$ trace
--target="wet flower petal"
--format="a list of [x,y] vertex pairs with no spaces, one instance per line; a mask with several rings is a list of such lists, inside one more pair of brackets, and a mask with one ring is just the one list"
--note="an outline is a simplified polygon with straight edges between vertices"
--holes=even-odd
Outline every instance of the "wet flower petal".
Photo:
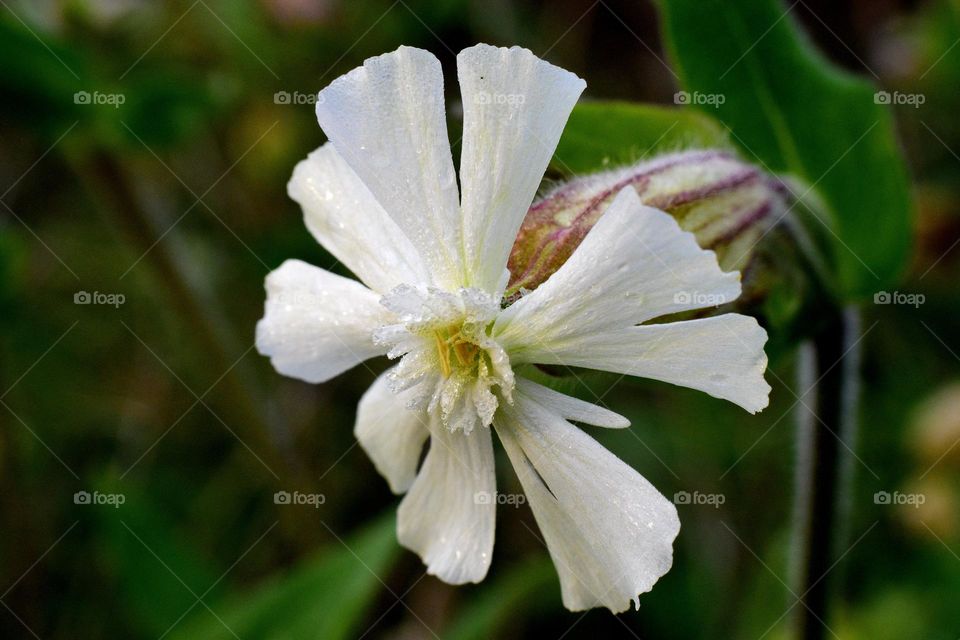
[[406,492],[414,481],[424,444],[429,436],[428,423],[430,418],[424,410],[412,410],[407,406],[412,400],[410,391],[395,393],[389,388],[389,371],[377,378],[360,400],[354,431],[358,441],[377,469],[388,482],[392,492],[399,494]]
[[560,578],[564,605],[574,612],[603,605],[616,613],[623,612],[638,595],[649,590],[672,566],[672,543],[681,528],[675,507],[644,478],[597,442],[562,418],[557,411],[534,400],[519,386],[516,403],[501,410],[495,422],[495,427],[523,486]]
[[431,440],[429,452],[415,481],[401,503],[398,513],[398,538],[400,543],[419,554],[426,565],[429,573],[451,584],[478,582],[483,579],[490,565],[494,541],[495,517],[495,501],[490,499],[496,492],[491,432],[486,428],[475,429],[468,434],[461,431],[451,432],[435,418],[430,423]]
[[296,260],[288,260],[269,274],[266,281],[267,298],[264,317],[259,321],[256,330],[256,344],[259,352],[270,357],[276,370],[286,375],[313,383],[323,382],[372,357],[383,354],[385,349],[373,343],[372,334],[375,328],[388,321],[389,315],[379,304],[379,296],[359,283]]
[[585,85],[576,75],[541,60],[528,50],[517,47],[501,48],[480,44],[460,52],[457,59],[464,114],[463,142],[460,172],[464,224],[463,238],[471,285],[498,293],[509,254],[526,211],[532,202],[568,117]]
[[288,187],[289,196],[301,205],[307,227],[320,244],[374,291],[384,293],[403,283],[424,283],[429,281],[429,275],[418,252],[380,205],[360,179],[338,154],[329,142],[313,152],[296,166]]
[[360,67],[340,77],[319,93],[316,109],[319,124],[344,159],[421,254],[437,284],[452,287],[463,285],[464,267],[460,250],[460,215],[459,198],[444,114],[443,79],[439,61],[427,51],[402,46],[397,51],[369,59]]

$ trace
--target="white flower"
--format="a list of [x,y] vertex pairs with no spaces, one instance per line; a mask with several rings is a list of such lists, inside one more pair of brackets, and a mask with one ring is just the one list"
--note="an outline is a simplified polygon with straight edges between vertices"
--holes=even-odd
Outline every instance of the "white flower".
[[[407,47],[369,60],[319,93],[317,120],[330,140],[296,167],[288,192],[304,209],[307,226],[319,242],[364,283],[290,259],[268,276],[266,311],[257,328],[257,346],[281,373],[317,384],[371,357],[386,354],[400,362],[376,381],[360,401],[355,431],[360,443],[396,493],[406,492],[398,513],[398,540],[421,556],[430,573],[452,584],[481,581],[489,567],[494,541],[495,503],[495,481],[491,426],[495,429],[519,476],[559,573],[565,606],[576,611],[602,605],[619,613],[669,569],[679,524],[676,509],[650,483],[569,421],[616,429],[630,426],[621,416],[516,376],[518,365],[536,363],[569,365],[642,376],[705,391],[755,412],[767,405],[765,333],[753,318],[732,314],[682,322],[643,323],[670,314],[733,300],[740,294],[739,273],[722,273],[712,252],[706,251],[667,214],[641,204],[632,188],[623,189],[566,263],[543,284],[505,309],[502,305],[508,255],[571,110],[586,84],[580,78],[541,60],[525,49],[476,45],[456,58],[463,103],[463,130],[459,193],[445,122],[441,64],[428,52]],[[431,445],[421,468],[416,469],[428,436]]]

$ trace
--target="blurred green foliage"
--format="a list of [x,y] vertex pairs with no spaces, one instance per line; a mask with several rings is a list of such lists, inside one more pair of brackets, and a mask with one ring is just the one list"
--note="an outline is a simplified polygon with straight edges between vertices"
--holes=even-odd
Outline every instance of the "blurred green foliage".
[[863,78],[843,72],[814,50],[796,29],[790,11],[775,0],[753,0],[732,5],[714,0],[670,0],[661,2],[667,39],[685,88],[708,101],[698,107],[717,114],[731,130],[735,141],[750,158],[754,156],[771,172],[795,175],[805,182],[797,195],[802,197],[809,188],[822,195],[827,206],[804,221],[812,236],[822,237],[831,271],[827,284],[842,300],[863,299],[896,284],[910,252],[911,218],[907,176],[894,135],[889,107],[877,99],[877,88]]
[[319,551],[314,558],[305,559],[297,569],[288,575],[279,576],[270,584],[260,587],[256,592],[237,595],[221,609],[221,614],[205,611],[198,612],[170,637],[183,639],[244,637],[269,638],[322,638],[334,640],[356,637],[365,612],[384,585],[380,577],[389,571],[399,551],[395,538],[395,519],[392,515],[381,518],[367,529],[341,542],[332,549]]
[[[293,257],[346,273],[309,235],[283,188],[294,164],[323,141],[310,104],[275,102],[277,91],[308,96],[364,59],[407,43],[433,50],[445,65],[449,102],[457,102],[453,52],[478,41],[523,45],[587,79],[588,91],[565,132],[551,176],[600,168],[687,145],[732,144],[812,183],[875,121],[880,122],[819,184],[836,218],[834,231],[882,277],[876,281],[840,247],[833,256],[842,293],[873,291],[899,271],[909,245],[904,184],[887,118],[865,83],[828,69],[827,57],[870,77],[857,56],[867,61],[886,89],[925,94],[922,108],[893,108],[914,176],[917,242],[901,290],[925,294],[923,306],[867,306],[863,427],[853,508],[853,538],[865,533],[838,568],[845,573],[834,630],[840,638],[955,638],[960,594],[960,466],[952,453],[939,460],[917,453],[912,416],[917,403],[958,372],[960,297],[956,291],[960,129],[956,121],[960,28],[956,3],[827,3],[665,3],[666,35],[680,68],[663,65],[657,15],[648,3],[326,0],[25,1],[0,5],[0,201],[0,394],[0,600],[0,637],[62,638],[159,638],[206,638],[229,634],[197,596],[242,638],[393,637],[785,637],[794,597],[788,592],[794,395],[793,352],[784,347],[772,364],[773,406],[755,418],[701,394],[656,383],[585,374],[562,381],[566,390],[629,416],[629,431],[589,431],[669,496],[680,490],[725,494],[722,507],[682,506],[674,569],[628,614],[566,613],[529,509],[500,506],[495,563],[484,585],[453,588],[425,575],[419,559],[395,545],[391,516],[397,501],[355,444],[351,432],[356,401],[386,363],[375,361],[323,386],[283,379],[251,348],[268,270]],[[874,504],[875,491],[909,490],[915,483],[948,497],[919,509]],[[677,72],[691,90],[723,92],[728,100],[716,110],[667,107],[677,89]],[[77,291],[123,293],[127,302],[118,308],[72,303]],[[274,504],[275,491],[324,494],[320,507]],[[124,495],[121,506],[74,504],[75,491]],[[123,104],[79,104],[75,93],[123,95]],[[520,492],[506,459],[498,459],[500,490]],[[789,29],[796,18],[811,35],[806,43]],[[740,62],[745,34],[759,41]]]
[[574,108],[560,141],[554,157],[553,165],[568,175],[593,172],[608,166],[617,166],[634,162],[653,155],[684,149],[730,146],[726,132],[721,125],[707,115],[687,109],[672,108],[655,105],[608,101],[583,101]]

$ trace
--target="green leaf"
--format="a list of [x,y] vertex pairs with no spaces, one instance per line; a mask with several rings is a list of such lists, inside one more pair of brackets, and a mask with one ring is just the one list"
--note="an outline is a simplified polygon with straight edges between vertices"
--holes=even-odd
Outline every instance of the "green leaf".
[[357,626],[383,584],[399,552],[395,537],[395,521],[392,513],[362,531],[325,550],[284,576],[277,577],[247,594],[237,595],[220,604],[213,602],[209,604],[218,617],[199,607],[199,612],[169,637],[182,640],[250,638],[292,640],[321,638],[333,640],[358,636]]
[[791,9],[775,0],[743,0],[734,3],[717,0],[660,0],[666,38],[677,70],[695,108],[717,116],[733,133],[733,140],[751,157],[756,157],[772,172],[793,174],[819,192],[828,210],[807,221],[810,229],[826,237],[835,293],[844,298],[864,296],[891,286],[904,266],[910,247],[910,206],[907,175],[894,135],[891,115],[886,107],[875,103],[875,90],[870,82],[840,70],[815,51],[794,24]]
[[613,101],[589,101],[578,104],[574,109],[566,126],[553,159],[553,166],[564,173],[581,173],[599,170],[611,163],[615,165],[635,162],[647,154],[696,147],[730,147],[725,129],[711,117],[693,110]]
[[531,619],[531,609],[545,609],[558,603],[560,598],[557,574],[549,557],[545,555],[528,561],[486,586],[481,594],[475,598],[463,609],[455,622],[442,635],[447,640],[482,640],[501,636],[499,631],[517,620],[517,610],[524,610],[523,619]]
[[[121,605],[117,617],[150,635],[159,636],[196,602],[190,591],[202,593],[217,581],[218,571],[188,537],[181,536],[175,523],[157,502],[135,485],[124,485],[110,472],[102,476],[96,487],[101,493],[123,495],[121,506],[96,505],[84,510],[83,515],[92,519],[95,526],[95,551],[99,565],[109,568],[117,583],[118,593],[116,597]],[[219,595],[215,589],[208,595],[212,599]]]

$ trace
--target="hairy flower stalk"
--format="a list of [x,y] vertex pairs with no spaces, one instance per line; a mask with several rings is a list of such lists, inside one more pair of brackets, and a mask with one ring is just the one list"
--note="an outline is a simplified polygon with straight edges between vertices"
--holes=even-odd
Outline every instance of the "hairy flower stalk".
[[[330,140],[297,165],[287,190],[302,207],[308,229],[357,279],[348,278],[290,259],[267,276],[265,313],[257,328],[257,346],[281,374],[321,384],[369,358],[385,355],[396,362],[361,397],[354,431],[360,444],[394,492],[405,494],[398,509],[397,540],[422,558],[428,572],[453,585],[483,580],[492,560],[496,514],[493,438],[495,434],[518,475],[558,572],[564,604],[573,611],[602,606],[622,612],[669,570],[680,525],[675,506],[638,473],[597,442],[580,425],[627,429],[629,421],[609,410],[560,393],[522,377],[527,365],[580,367],[649,378],[705,392],[755,413],[767,406],[770,387],[765,381],[767,333],[754,318],[736,312],[683,321],[674,316],[733,300],[741,294],[740,273],[722,269],[714,252],[703,249],[668,213],[642,202],[633,183],[606,185],[576,230],[576,243],[554,243],[565,248],[564,260],[541,272],[535,290],[503,305],[511,275],[509,257],[568,117],[585,84],[579,77],[537,58],[529,50],[478,45],[462,51],[456,60],[464,114],[459,180],[455,172],[443,108],[444,87],[439,61],[428,52],[407,47],[369,60],[322,90],[317,101],[317,119]],[[724,196],[746,208],[745,192],[731,186],[759,180],[754,170],[727,171],[719,155],[693,172],[662,166],[644,177],[647,192],[660,194],[656,207],[680,210],[720,241],[736,228],[714,221],[700,202]]]
[[515,299],[523,290],[533,290],[553,274],[570,256],[622,188],[632,187],[642,203],[672,214],[682,229],[693,233],[701,247],[715,251],[720,266],[724,271],[744,270],[752,257],[756,243],[787,208],[781,183],[752,165],[740,161],[731,153],[719,150],[694,150],[665,155],[629,166],[573,179],[552,189],[531,206],[520,229],[509,260],[509,268],[512,275],[507,292],[508,299]]

